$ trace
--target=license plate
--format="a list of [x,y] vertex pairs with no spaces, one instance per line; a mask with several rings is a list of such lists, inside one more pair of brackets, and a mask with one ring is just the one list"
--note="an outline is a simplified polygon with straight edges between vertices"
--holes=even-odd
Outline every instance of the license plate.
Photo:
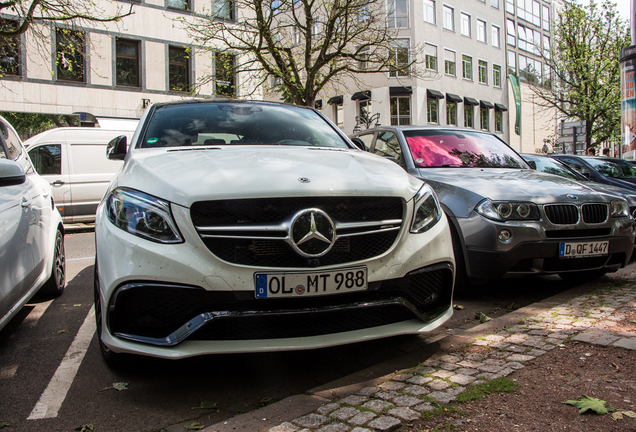
[[279,273],[273,272],[255,274],[256,298],[270,298],[316,296],[367,290],[367,267],[360,267],[324,272],[283,272]]
[[567,258],[586,257],[608,255],[608,249],[609,241],[599,241],[597,242],[564,242],[560,243],[559,256],[562,258]]

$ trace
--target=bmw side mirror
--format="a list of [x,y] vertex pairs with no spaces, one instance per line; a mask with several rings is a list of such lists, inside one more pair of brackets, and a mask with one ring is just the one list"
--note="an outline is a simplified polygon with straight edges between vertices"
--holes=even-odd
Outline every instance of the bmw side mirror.
[[364,142],[359,138],[357,137],[353,137],[355,138],[351,138],[351,140],[355,146],[364,151],[366,150]]
[[108,143],[106,151],[108,159],[113,160],[124,160],[126,155],[127,149],[127,138],[124,134],[113,139]]

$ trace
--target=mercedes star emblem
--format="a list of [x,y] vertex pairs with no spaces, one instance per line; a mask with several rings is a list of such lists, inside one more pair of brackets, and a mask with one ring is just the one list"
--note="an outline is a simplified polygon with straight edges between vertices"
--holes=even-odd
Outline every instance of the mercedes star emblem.
[[333,222],[325,212],[319,209],[308,209],[302,211],[295,216],[291,225],[290,232],[291,241],[294,248],[300,255],[309,258],[315,258],[325,255],[332,247],[335,241],[335,227]]

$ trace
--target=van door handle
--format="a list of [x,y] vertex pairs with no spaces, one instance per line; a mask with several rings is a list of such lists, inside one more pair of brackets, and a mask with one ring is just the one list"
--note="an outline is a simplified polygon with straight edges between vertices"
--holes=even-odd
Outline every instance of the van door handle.
[[54,186],[60,186],[64,184],[66,182],[64,182],[60,180],[57,180],[51,184]]

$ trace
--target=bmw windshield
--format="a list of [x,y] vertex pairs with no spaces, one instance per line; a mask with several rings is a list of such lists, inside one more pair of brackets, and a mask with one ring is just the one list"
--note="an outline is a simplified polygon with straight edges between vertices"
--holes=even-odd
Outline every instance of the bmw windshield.
[[523,159],[502,141],[491,135],[466,131],[418,130],[404,130],[404,134],[416,166],[420,168],[455,167],[519,168],[524,169],[530,169]]
[[143,139],[139,142],[138,147],[145,148],[188,146],[249,145],[288,145],[339,148],[350,148],[344,139],[331,124],[313,110],[289,105],[261,103],[238,102],[216,103],[194,102],[189,104],[158,105],[151,117]]

